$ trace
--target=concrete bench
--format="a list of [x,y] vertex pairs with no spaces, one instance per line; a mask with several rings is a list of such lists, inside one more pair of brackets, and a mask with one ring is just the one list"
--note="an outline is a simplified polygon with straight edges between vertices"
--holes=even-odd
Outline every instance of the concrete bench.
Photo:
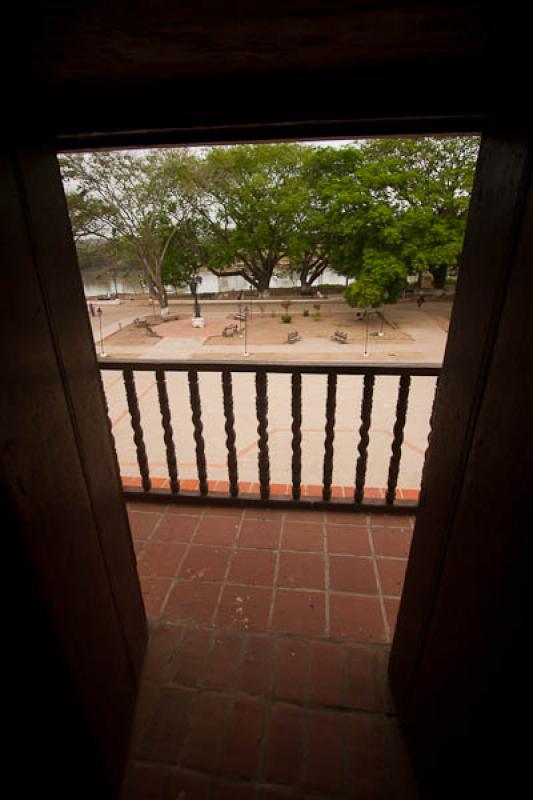
[[332,340],[342,344],[346,344],[348,339],[348,335],[346,332],[340,331],[337,330],[331,338]]

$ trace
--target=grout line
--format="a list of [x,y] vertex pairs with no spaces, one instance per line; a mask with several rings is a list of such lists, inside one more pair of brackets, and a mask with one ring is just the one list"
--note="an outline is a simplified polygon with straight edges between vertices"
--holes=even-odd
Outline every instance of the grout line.
[[327,513],[323,513],[323,538],[324,560],[324,574],[325,596],[325,634],[329,639],[330,633],[330,586],[329,553],[329,547],[327,529]]
[[373,560],[374,570],[378,592],[378,597],[382,615],[384,626],[384,630],[387,642],[390,643],[391,639],[391,631],[386,612],[380,575],[379,573],[373,540],[370,518],[367,522],[367,530],[368,538]]
[[275,600],[277,596],[278,584],[280,565],[281,551],[286,514],[284,513],[281,518],[278,536],[278,546],[276,550],[276,559],[273,578],[272,594],[267,623],[267,630],[271,630],[273,618]]
[[214,625],[217,618],[225,586],[234,584],[228,584],[228,579],[232,563],[237,552],[238,552],[240,535],[244,517],[244,514],[241,512],[240,516],[234,518],[238,521],[236,534],[232,545],[228,547],[231,553],[227,563],[225,573],[223,578],[220,582],[220,590],[213,612],[211,619],[211,624]]
[[189,540],[186,544],[183,554],[177,567],[174,576],[171,580],[170,585],[164,598],[160,606],[158,617],[162,616],[166,608],[170,595],[180,580],[178,576],[182,566],[188,555],[195,537],[203,518],[203,513],[198,518],[197,522]]

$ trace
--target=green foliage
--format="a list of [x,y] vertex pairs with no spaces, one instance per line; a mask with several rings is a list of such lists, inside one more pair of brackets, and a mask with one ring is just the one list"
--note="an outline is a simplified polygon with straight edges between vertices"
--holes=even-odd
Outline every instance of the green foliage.
[[281,315],[281,319],[282,323],[287,324],[289,324],[292,320],[292,316],[289,314],[286,313]]
[[346,288],[344,295],[350,306],[358,308],[373,307],[379,307],[386,302],[391,303],[396,301],[405,283],[406,272],[405,266],[400,260],[389,254],[367,249],[363,255],[363,267],[358,278]]
[[308,317],[310,312],[309,313],[309,309],[305,309],[303,312],[303,316],[306,317]]
[[295,144],[219,147],[206,151],[169,150],[140,153],[99,153],[61,157],[73,230],[81,252],[81,243],[100,238],[110,244],[109,257],[124,263],[138,262],[145,273],[147,282],[165,303],[164,284],[182,285],[205,266],[217,275],[240,275],[259,292],[267,290],[274,274],[297,276],[304,293],[328,267],[354,280],[345,295],[355,306],[374,305],[397,298],[406,276],[430,269],[438,286],[444,286],[448,268],[456,268],[461,250],[478,143],[473,137],[423,137],[419,138],[375,140],[342,147],[311,147]]

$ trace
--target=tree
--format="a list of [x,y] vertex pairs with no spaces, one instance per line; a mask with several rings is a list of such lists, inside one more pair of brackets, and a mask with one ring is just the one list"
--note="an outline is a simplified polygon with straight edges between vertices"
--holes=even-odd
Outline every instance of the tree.
[[203,221],[205,232],[204,251],[208,268],[217,276],[241,276],[261,293],[268,290],[273,273],[287,253],[288,234],[294,224],[296,201],[293,190],[297,183],[300,146],[281,144],[214,148],[196,168],[196,211]]
[[394,139],[371,142],[365,146],[365,155],[376,187],[386,194],[391,205],[400,210],[399,221],[401,226],[402,258],[409,273],[432,271],[435,288],[444,288],[448,268],[456,267],[462,247],[468,207],[479,143],[476,137],[424,137],[413,139]]
[[94,236],[113,241],[127,252],[133,254],[146,275],[149,287],[158,299],[162,313],[168,313],[168,302],[161,272],[172,243],[191,215],[191,158],[186,151],[151,151],[148,155],[119,152],[62,156],[62,167],[67,186],[67,197],[73,228],[79,233],[78,237]]

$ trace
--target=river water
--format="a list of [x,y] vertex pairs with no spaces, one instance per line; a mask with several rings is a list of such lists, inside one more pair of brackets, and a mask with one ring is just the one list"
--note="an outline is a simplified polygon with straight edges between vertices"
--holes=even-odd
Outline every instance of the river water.
[[[107,273],[95,272],[87,269],[81,272],[86,297],[96,297],[100,295],[129,294],[141,294],[147,290],[142,288],[143,273],[131,273],[126,276],[114,275]],[[241,276],[218,277],[203,269],[200,273],[202,280],[198,292],[212,294],[230,291],[248,290],[250,286]],[[344,285],[345,279],[332,270],[326,270],[315,283],[314,286],[318,287],[323,284],[333,284]],[[273,276],[271,283],[271,288],[290,288],[299,285],[289,278]],[[183,287],[178,290],[180,294],[190,294],[189,287]],[[173,287],[168,287],[173,294]]]

